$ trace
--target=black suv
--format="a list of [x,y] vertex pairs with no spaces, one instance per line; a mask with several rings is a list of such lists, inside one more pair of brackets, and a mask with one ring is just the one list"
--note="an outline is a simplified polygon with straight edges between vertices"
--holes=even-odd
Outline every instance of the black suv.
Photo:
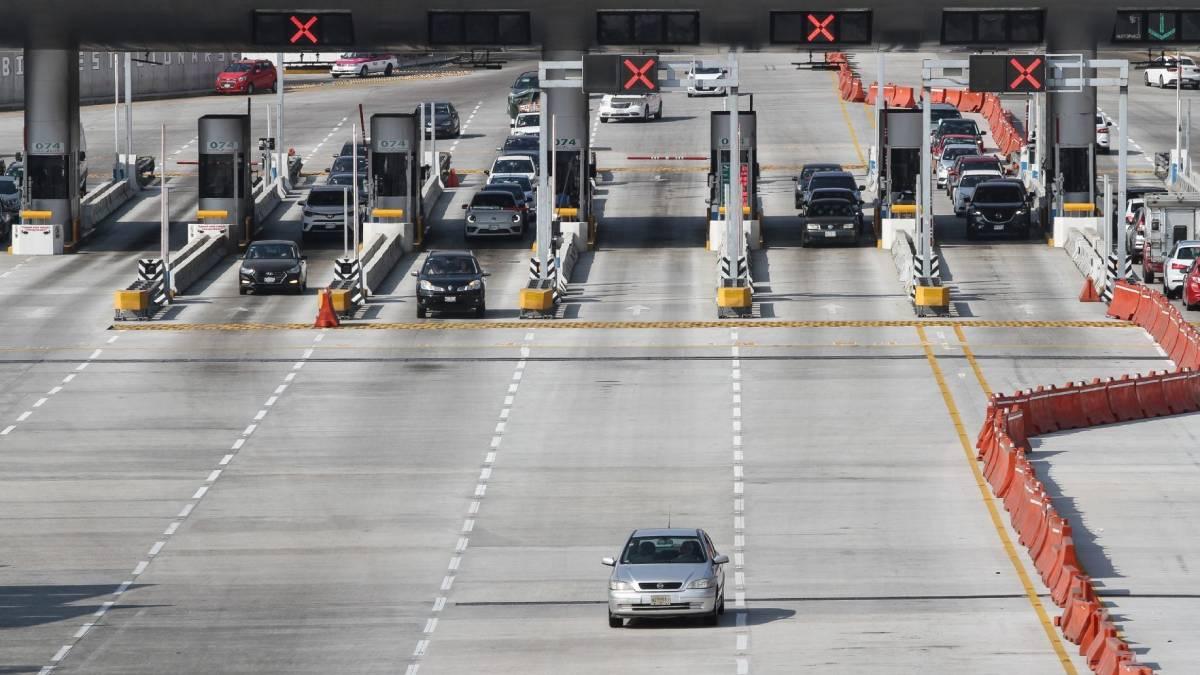
[[490,275],[481,269],[475,256],[470,251],[433,251],[428,254],[420,271],[411,273],[417,278],[417,318],[425,318],[429,311],[471,311],[476,318],[482,318],[486,310],[484,277]]
[[978,184],[966,210],[966,238],[975,240],[981,233],[1015,233],[1021,237],[1028,237],[1031,225],[1030,210],[1030,200],[1021,181],[1014,179],[1000,179],[986,181]]

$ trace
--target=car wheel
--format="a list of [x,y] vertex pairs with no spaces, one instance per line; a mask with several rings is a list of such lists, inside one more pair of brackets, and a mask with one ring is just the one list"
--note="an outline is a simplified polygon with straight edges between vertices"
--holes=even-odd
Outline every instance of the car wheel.
[[619,628],[623,627],[624,623],[624,619],[620,617],[614,615],[610,612],[608,616],[608,623],[610,628]]
[[418,305],[416,310],[416,314],[417,318],[427,318],[427,308]]
[[[339,74],[332,74],[333,79],[338,79],[342,76]],[[1147,85],[1148,87],[1148,83],[1147,81]]]
[[1147,73],[1144,78],[1144,86],[1149,87],[1151,86],[1151,82],[1148,73]]
[[363,65],[361,68],[358,75],[361,78],[366,78],[369,73],[367,66]]
[[393,70],[393,65],[389,63],[386,67],[385,70],[384,75],[389,77],[393,75],[394,69]]
[[605,117],[601,117],[600,120],[601,123],[608,123],[609,119]]
[[239,290],[239,295],[243,295],[243,296],[247,294],[247,289],[243,287],[239,287],[238,292]]
[[484,318],[486,311],[486,304],[482,303],[475,309],[474,316],[476,318]]
[[718,610],[718,615],[723,615],[725,612],[725,598],[723,592],[719,599]]
[[254,85],[251,83],[247,85],[247,87],[246,92],[248,96],[251,96],[255,94],[255,89]]
[[1144,283],[1148,285],[1154,282],[1154,273],[1147,266],[1143,265],[1143,271],[1142,275]]
[[278,80],[273,80],[269,90],[272,93],[278,93]]
[[977,234],[970,219],[967,220],[965,231],[965,235],[967,240],[973,240],[977,239]]
[[1165,88],[1165,84],[1163,76],[1160,75],[1158,79],[1158,86],[1161,90],[1161,88]]
[[719,623],[719,605],[715,604],[713,609],[710,613],[703,615],[703,624],[709,626],[717,626]]

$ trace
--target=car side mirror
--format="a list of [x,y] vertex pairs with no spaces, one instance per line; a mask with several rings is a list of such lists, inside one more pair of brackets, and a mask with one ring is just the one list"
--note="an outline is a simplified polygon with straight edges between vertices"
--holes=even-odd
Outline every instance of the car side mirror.
[[488,272],[483,272],[482,271],[481,276],[486,277],[490,277],[492,273]]
[[297,205],[302,207],[306,206],[307,202],[304,200],[302,200],[297,202]]
[[463,210],[467,210],[469,207],[469,205],[468,204],[464,204],[460,206]]
[[490,170],[484,170],[483,173],[485,175],[490,175]]
[[722,554],[713,557],[713,564],[725,564],[729,563],[729,556]]
[[601,561],[603,565],[612,567],[615,566],[615,559],[612,557],[604,557]]
[[419,272],[417,271],[413,271],[409,274],[414,277],[418,277],[419,276]]

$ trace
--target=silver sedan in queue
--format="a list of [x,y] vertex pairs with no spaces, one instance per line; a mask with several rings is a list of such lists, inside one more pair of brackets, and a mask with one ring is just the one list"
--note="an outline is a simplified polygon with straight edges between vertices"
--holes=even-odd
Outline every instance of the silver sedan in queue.
[[708,625],[716,625],[725,605],[725,577],[723,568],[730,558],[717,552],[708,534],[700,529],[688,528],[636,529],[630,536],[618,558],[603,558],[603,564],[613,567],[609,582],[608,605],[609,627],[622,627],[625,618],[659,618],[689,616],[700,617]]

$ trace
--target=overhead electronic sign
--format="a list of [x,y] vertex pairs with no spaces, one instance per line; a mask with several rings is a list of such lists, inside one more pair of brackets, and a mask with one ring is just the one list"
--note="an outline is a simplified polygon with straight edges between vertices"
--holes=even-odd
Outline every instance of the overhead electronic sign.
[[607,94],[636,94],[657,93],[660,87],[658,76],[659,58],[657,54],[623,55],[585,55],[583,61],[583,89],[588,92]]
[[253,15],[253,32],[255,45],[289,48],[308,49],[315,47],[351,47],[355,45],[353,19],[350,12],[334,10],[298,10],[290,11],[256,10]]
[[969,60],[969,90],[975,92],[1014,93],[1040,93],[1046,91],[1047,68],[1044,54],[990,54],[986,55],[970,55]]
[[1118,10],[1114,26],[1113,43],[1168,44],[1187,43],[1191,44],[1200,43],[1200,10]]
[[856,44],[870,44],[872,35],[872,12],[868,10],[840,11],[818,10],[793,10],[789,11],[772,11],[770,15],[771,42],[777,44],[802,44],[814,46]]

